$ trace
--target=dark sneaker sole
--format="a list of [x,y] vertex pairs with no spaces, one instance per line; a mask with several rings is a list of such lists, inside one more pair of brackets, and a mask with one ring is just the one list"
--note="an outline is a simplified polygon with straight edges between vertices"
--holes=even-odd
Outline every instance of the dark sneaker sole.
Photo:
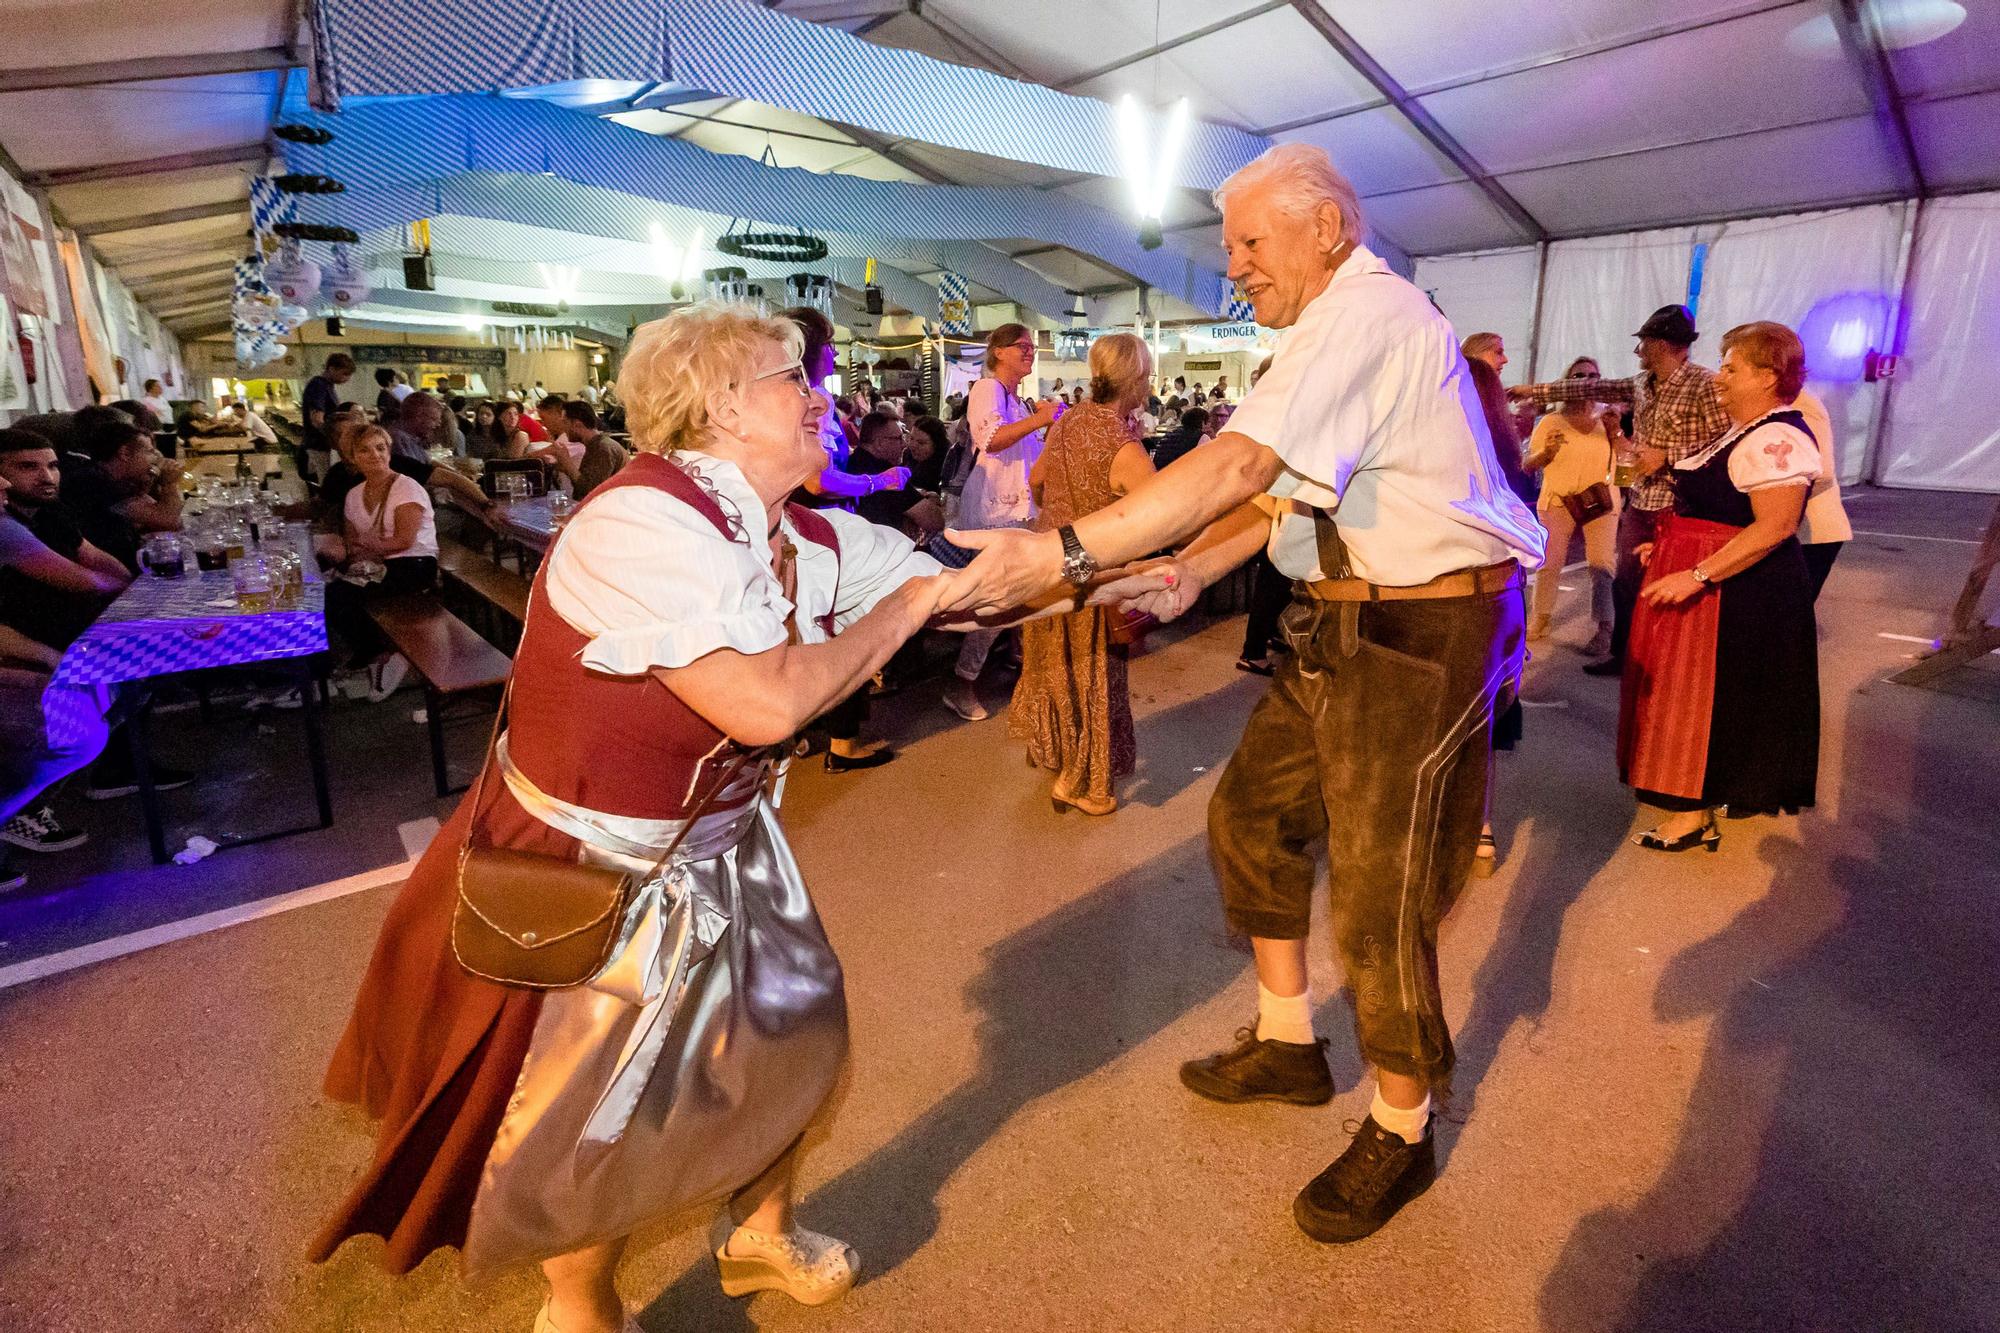
[[1436,1169],[1434,1161],[1401,1180],[1389,1196],[1394,1201],[1380,1217],[1369,1223],[1357,1226],[1355,1219],[1345,1215],[1329,1216],[1312,1205],[1305,1190],[1295,1198],[1293,1209],[1295,1222],[1301,1231],[1311,1239],[1324,1244],[1347,1244],[1365,1239],[1383,1228],[1403,1207],[1426,1192],[1435,1181]]
[[1323,1106],[1334,1099],[1333,1088],[1283,1092],[1248,1092],[1215,1077],[1200,1069],[1184,1065],[1179,1072],[1180,1080],[1187,1089],[1206,1099],[1225,1104],[1242,1104],[1264,1101],[1306,1106]]
[[20,849],[37,853],[54,853],[73,849],[84,844],[89,839],[86,833],[76,833],[67,838],[58,840],[41,840],[0,835],[0,841]]
[[[108,787],[88,787],[85,793],[87,799],[94,801],[101,801],[117,799],[136,794],[139,790],[139,785],[135,782],[130,784]],[[192,779],[179,780],[155,784],[155,790],[161,792],[175,790],[190,784]]]

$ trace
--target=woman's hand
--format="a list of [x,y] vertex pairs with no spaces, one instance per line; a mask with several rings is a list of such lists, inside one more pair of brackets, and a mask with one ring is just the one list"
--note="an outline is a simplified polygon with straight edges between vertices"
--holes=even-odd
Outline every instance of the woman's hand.
[[888,608],[895,617],[905,640],[928,625],[944,597],[949,593],[958,572],[949,572],[909,579],[878,603],[876,609]]
[[1655,606],[1675,606],[1691,600],[1707,590],[1710,585],[1698,579],[1689,571],[1679,571],[1649,583],[1642,589],[1641,596]]
[[1654,542],[1649,541],[1638,544],[1634,549],[1634,556],[1642,568],[1648,566],[1655,546]]
[[1201,578],[1187,563],[1175,558],[1168,557],[1129,566],[1115,572],[1116,577],[1094,587],[1088,600],[1093,605],[1116,603],[1122,611],[1152,614],[1161,623],[1169,622],[1186,613],[1199,598],[1204,588]]

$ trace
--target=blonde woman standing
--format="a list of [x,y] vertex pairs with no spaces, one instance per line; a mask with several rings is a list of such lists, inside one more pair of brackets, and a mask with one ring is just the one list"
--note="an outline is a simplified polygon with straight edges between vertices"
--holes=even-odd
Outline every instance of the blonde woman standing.
[[[1613,587],[1616,564],[1617,493],[1609,483],[1612,460],[1623,438],[1616,413],[1591,400],[1579,398],[1542,417],[1532,431],[1522,464],[1528,472],[1542,472],[1537,514],[1549,532],[1549,557],[1535,576],[1533,612],[1529,629],[1530,641],[1547,637],[1555,611],[1562,569],[1573,533],[1582,530],[1590,573],[1594,636],[1585,651],[1594,658],[1609,653],[1614,620]],[[1602,375],[1595,359],[1584,357],[1572,362],[1563,379],[1598,379]]]
[[[970,389],[967,412],[975,462],[964,486],[957,526],[962,529],[1027,527],[1036,516],[1029,475],[1043,448],[1045,431],[1063,410],[1053,395],[1030,409],[1019,396],[1019,386],[1033,373],[1037,352],[1034,332],[1024,325],[1009,322],[988,335],[984,365],[986,374]],[[1000,630],[978,629],[966,633],[953,675],[942,697],[945,705],[964,720],[979,721],[990,715],[977,696],[978,680]]]
[[[1056,774],[1050,794],[1057,810],[1072,808],[1097,816],[1115,811],[1114,779],[1131,773],[1136,755],[1124,647],[1111,641],[1112,610],[1093,608],[1027,623],[1022,628],[1023,668],[1010,708],[1010,733],[1027,741],[1031,763]],[[1039,509],[1034,525],[1037,531],[1054,531],[1114,502],[1154,473],[1135,419],[1148,394],[1153,361],[1144,342],[1133,334],[1114,334],[1096,340],[1089,353],[1089,401],[1073,408],[1049,429],[1046,447],[1028,474]]]

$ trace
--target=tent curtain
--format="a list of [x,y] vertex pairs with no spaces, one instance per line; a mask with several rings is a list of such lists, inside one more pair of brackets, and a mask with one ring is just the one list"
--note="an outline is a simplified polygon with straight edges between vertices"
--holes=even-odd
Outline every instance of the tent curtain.
[[[1595,356],[1608,378],[1637,374],[1633,330],[1658,306],[1686,301],[1697,241],[1708,245],[1697,309],[1696,362],[1715,367],[1726,330],[1757,319],[1775,320],[1797,330],[1806,346],[1810,385],[1826,405],[1835,428],[1834,452],[1843,482],[1862,479],[1869,440],[1881,431],[1873,479],[1887,486],[2000,492],[2000,429],[1991,410],[1991,350],[2000,344],[2000,192],[1926,202],[1912,260],[1903,359],[1893,387],[1864,379],[1866,353],[1895,346],[1899,261],[1913,203],[1907,202],[1551,243],[1544,284],[1536,378],[1553,379],[1578,355]],[[1534,295],[1534,249],[1524,248],[1419,259],[1415,281],[1431,293],[1461,338],[1483,329],[1503,334],[1511,360],[1506,380],[1525,380]]]
[[[1508,384],[1526,383],[1530,378],[1529,354],[1533,338],[1534,297],[1539,265],[1539,249],[1532,246],[1469,254],[1420,259],[1416,263],[1414,282],[1428,294],[1453,325],[1461,340],[1476,332],[1488,331],[1500,334],[1510,362],[1502,378]],[[1559,374],[1560,367],[1549,370],[1544,359],[1543,375]]]
[[1903,358],[1889,401],[1881,459],[1881,481],[1890,486],[2000,492],[2000,416],[1994,412],[1994,349],[2000,346],[2000,193],[1933,200],[1925,204],[1913,260],[1908,335],[1901,349]]
[[1867,347],[1885,347],[1896,279],[1905,205],[1887,205],[1737,222],[1703,231],[1710,244],[1698,314],[1704,365],[1719,360],[1721,336],[1732,327],[1756,320],[1774,320],[1799,332],[1805,342],[1810,386],[1828,409],[1834,432],[1833,448],[1842,482],[1859,481],[1865,449],[1881,399],[1880,385],[1864,382],[1862,356]]
[[[1556,377],[1573,358],[1593,356],[1606,378],[1625,378],[1638,373],[1633,333],[1651,312],[1663,305],[1685,301],[1694,241],[1693,229],[1677,228],[1552,243],[1549,250],[1542,308],[1539,372],[1544,378]],[[1714,347],[1710,340],[1700,346],[1705,351]]]

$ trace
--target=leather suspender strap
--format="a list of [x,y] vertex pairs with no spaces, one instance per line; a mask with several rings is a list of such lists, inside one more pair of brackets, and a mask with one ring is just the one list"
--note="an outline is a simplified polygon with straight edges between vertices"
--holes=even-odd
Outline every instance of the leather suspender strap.
[[1345,542],[1332,515],[1317,507],[1312,510],[1319,563],[1322,573],[1327,580],[1345,580],[1353,577]]

